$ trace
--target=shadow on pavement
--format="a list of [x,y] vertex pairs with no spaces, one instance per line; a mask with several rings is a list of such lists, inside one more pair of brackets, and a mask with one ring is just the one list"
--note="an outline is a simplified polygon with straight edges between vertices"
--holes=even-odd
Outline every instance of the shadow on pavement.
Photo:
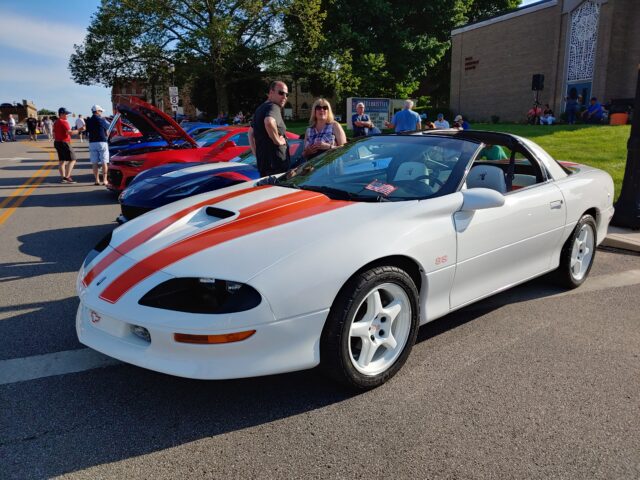
[[14,280],[64,272],[73,272],[79,269],[86,255],[95,244],[117,226],[116,222],[112,224],[97,225],[51,230],[27,234],[17,238],[20,243],[19,251],[28,256],[40,258],[40,261],[26,262],[0,263],[0,282],[8,282]]
[[[0,391],[0,426],[0,456],[12,459],[4,466],[9,477],[50,477],[124,460],[302,414],[347,400],[355,395],[319,374],[316,370],[249,379],[221,381],[198,381],[168,376],[124,364],[119,366],[8,385]],[[538,291],[539,284],[531,282],[515,289],[519,292],[510,298],[500,294],[498,303],[484,302],[449,315],[422,327],[418,336],[421,342],[453,329],[507,303],[547,295]],[[43,306],[42,311],[66,309],[63,323],[73,324],[71,309],[78,303],[68,299]],[[67,336],[72,326],[61,326]]]

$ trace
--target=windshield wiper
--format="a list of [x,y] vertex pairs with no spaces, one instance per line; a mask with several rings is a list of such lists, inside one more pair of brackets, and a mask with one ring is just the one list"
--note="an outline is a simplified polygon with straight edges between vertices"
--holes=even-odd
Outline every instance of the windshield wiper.
[[340,199],[353,201],[372,202],[385,202],[390,200],[379,195],[377,196],[361,195],[343,190],[332,187],[324,186],[312,186],[305,185],[298,187],[303,190],[315,191],[326,195],[333,199]]

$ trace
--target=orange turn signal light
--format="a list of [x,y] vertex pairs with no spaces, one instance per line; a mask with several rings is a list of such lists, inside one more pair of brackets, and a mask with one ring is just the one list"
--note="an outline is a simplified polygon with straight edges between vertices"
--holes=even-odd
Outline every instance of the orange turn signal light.
[[181,343],[200,344],[217,344],[230,343],[242,341],[250,337],[255,334],[256,330],[251,330],[247,331],[226,334],[214,335],[196,335],[190,334],[174,333],[174,340]]

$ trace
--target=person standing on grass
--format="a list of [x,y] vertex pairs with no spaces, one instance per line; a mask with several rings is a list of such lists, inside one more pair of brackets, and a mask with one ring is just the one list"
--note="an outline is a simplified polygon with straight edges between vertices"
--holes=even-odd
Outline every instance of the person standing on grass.
[[[88,134],[90,158],[95,179],[94,185],[106,185],[107,181],[108,166],[109,160],[108,139],[107,132],[110,124],[101,116],[103,112],[103,108],[98,105],[94,105],[91,109],[94,114],[86,120],[86,130]],[[100,181],[99,168],[102,164],[104,182]]]
[[66,116],[72,113],[62,106],[58,111],[58,120],[53,124],[54,140],[54,147],[57,151],[59,162],[59,170],[61,177],[61,183],[76,183],[71,176],[72,171],[76,161],[76,156],[71,145],[71,128]]
[[406,100],[404,103],[404,108],[393,116],[391,122],[385,121],[385,126],[388,128],[393,128],[396,133],[415,131],[421,130],[421,120],[420,115],[413,111],[414,102],[411,100]]

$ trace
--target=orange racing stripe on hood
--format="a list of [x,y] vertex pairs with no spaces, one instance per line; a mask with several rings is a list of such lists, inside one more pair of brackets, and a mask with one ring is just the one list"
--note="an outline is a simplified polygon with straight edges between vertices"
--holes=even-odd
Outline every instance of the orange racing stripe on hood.
[[331,200],[324,195],[307,191],[301,191],[262,202],[241,210],[239,215],[235,220],[193,235],[177,242],[153,254],[137,263],[110,283],[101,294],[99,298],[111,303],[115,303],[128,291],[143,280],[164,268],[189,256],[216,245],[260,231],[326,212],[352,204],[352,202]]
[[250,192],[259,190],[269,187],[266,184],[265,186],[253,187],[243,189],[232,192],[192,205],[165,218],[143,230],[116,247],[90,270],[85,276],[82,281],[83,285],[86,287],[107,268],[122,256],[144,243],[175,222],[192,212],[204,206],[210,206],[232,198],[240,196]]

